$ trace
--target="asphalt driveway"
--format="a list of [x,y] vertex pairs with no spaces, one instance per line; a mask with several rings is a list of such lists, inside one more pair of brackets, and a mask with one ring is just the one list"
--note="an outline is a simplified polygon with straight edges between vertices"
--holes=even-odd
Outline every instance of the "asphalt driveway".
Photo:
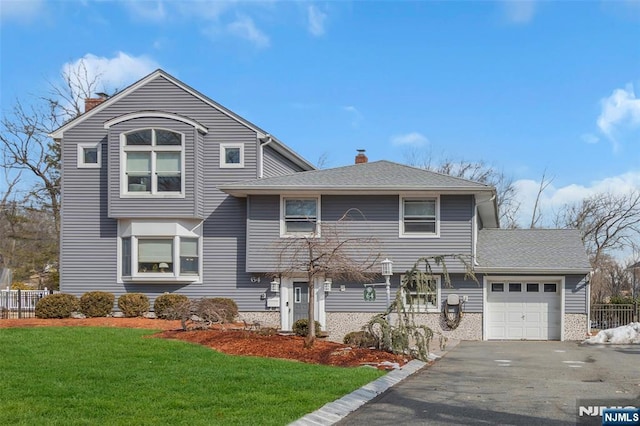
[[580,345],[574,342],[462,342],[432,366],[424,368],[363,406],[337,424],[344,425],[398,425],[415,424],[448,425],[462,424],[567,425],[585,421],[600,423],[600,418],[578,417],[578,405],[604,403],[640,406],[640,346],[594,346]]

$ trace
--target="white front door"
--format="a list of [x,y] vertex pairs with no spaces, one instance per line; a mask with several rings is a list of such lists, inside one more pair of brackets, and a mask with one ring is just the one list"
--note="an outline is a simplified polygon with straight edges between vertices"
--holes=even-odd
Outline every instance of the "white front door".
[[488,282],[486,312],[487,339],[524,340],[559,340],[561,336],[561,283],[541,280],[506,280]]

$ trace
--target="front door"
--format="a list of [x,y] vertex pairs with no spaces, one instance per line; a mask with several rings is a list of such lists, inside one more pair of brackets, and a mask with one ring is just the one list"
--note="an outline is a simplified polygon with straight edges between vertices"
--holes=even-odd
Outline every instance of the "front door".
[[293,322],[294,322],[300,319],[304,319],[308,318],[309,300],[309,287],[307,282],[293,282]]

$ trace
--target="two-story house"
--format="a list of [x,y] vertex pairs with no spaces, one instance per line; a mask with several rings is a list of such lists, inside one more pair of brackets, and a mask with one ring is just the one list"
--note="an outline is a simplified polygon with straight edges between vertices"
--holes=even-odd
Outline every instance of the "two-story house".
[[[309,287],[303,274],[282,275],[278,247],[285,238],[296,238],[339,220],[348,210],[355,209],[367,220],[350,230],[357,236],[375,236],[381,256],[394,261],[390,289],[396,293],[403,272],[409,270],[420,256],[455,254],[466,257],[480,281],[464,280],[465,266],[456,260],[446,265],[453,285],[444,286],[442,266],[434,266],[436,281],[426,294],[403,295],[416,303],[420,320],[445,334],[465,339],[580,339],[587,333],[589,293],[587,275],[590,269],[579,234],[574,230],[499,230],[495,187],[385,161],[368,162],[361,152],[353,165],[319,171],[279,140],[163,71],[157,70],[109,99],[93,100],[89,110],[51,134],[62,146],[62,210],[60,276],[61,291],[79,295],[90,290],[145,293],[152,299],[165,292],[175,292],[192,297],[227,297],[235,300],[244,318],[290,330],[294,321],[306,312]],[[316,318],[333,339],[358,329],[373,315],[386,309],[386,297],[363,299],[363,283],[334,281],[326,288],[329,277],[317,277],[314,287]],[[464,315],[457,329],[449,330],[440,312],[453,293],[463,302]]]

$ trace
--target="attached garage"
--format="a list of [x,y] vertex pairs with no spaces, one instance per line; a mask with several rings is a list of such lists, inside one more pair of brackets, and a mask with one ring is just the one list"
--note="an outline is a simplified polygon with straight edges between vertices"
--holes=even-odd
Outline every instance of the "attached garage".
[[503,279],[493,279],[486,282],[485,323],[486,339],[515,340],[560,340],[562,323],[562,280],[543,278],[526,278],[512,277]]

